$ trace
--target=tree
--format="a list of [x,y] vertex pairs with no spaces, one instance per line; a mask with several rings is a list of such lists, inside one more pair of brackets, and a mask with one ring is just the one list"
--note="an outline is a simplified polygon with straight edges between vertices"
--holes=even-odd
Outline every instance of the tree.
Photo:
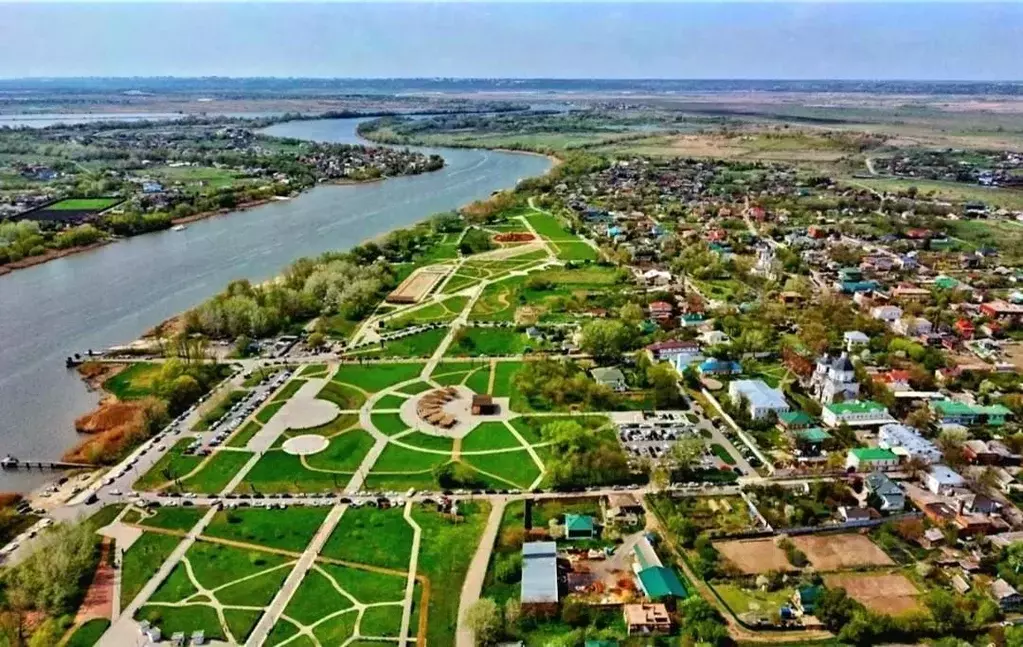
[[476,602],[466,611],[465,622],[469,629],[473,632],[476,645],[490,645],[500,636],[502,625],[502,618],[498,605],[491,598],[482,598]]
[[841,588],[828,588],[821,594],[816,607],[816,616],[830,631],[837,632],[850,621],[855,612],[862,608],[858,602],[849,597],[845,589]]
[[629,302],[621,307],[619,310],[619,317],[627,324],[633,326],[639,325],[643,320],[645,316],[642,307],[635,303]]
[[690,470],[703,454],[705,447],[704,441],[700,438],[692,438],[688,437],[680,439],[673,444],[668,453],[669,458],[674,464],[677,470],[684,472]]
[[630,348],[635,338],[635,331],[621,321],[615,320],[596,320],[585,325],[581,332],[581,349],[593,356],[600,363],[612,363],[620,360],[623,353]]
[[326,342],[325,334],[318,332],[313,332],[308,337],[306,342],[308,347],[311,349],[317,350],[323,348]]
[[677,372],[669,364],[663,363],[650,366],[646,372],[648,382],[654,393],[655,403],[658,408],[669,408],[678,404],[682,399],[677,380]]
[[40,539],[39,546],[32,555],[7,571],[3,577],[8,600],[17,599],[23,607],[41,611],[51,616],[58,616],[73,612],[80,601],[84,581],[91,575],[96,563],[97,543],[93,528],[87,522],[75,525],[63,524],[53,527]]

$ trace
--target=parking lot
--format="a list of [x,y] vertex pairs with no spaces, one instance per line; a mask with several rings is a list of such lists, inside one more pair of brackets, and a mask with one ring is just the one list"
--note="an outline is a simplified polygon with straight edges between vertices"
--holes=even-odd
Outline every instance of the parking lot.
[[676,441],[686,438],[700,438],[699,429],[682,412],[659,412],[643,414],[643,421],[618,422],[618,439],[633,457],[657,459],[665,455]]
[[282,370],[264,379],[261,383],[254,387],[246,397],[233,405],[223,417],[212,426],[209,431],[202,434],[188,447],[187,453],[204,455],[210,453],[211,449],[221,444],[280,387],[289,380],[294,371],[287,369]]

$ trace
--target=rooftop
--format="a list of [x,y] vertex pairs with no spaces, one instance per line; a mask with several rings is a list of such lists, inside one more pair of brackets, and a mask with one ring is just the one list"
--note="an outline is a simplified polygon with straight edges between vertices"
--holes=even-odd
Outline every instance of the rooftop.
[[675,573],[671,570],[662,566],[652,566],[639,572],[638,577],[647,596],[655,599],[669,596],[680,598],[687,598],[687,591]]
[[752,406],[759,408],[787,408],[788,404],[783,394],[778,389],[773,389],[761,380],[757,379],[751,380],[737,380],[731,383],[730,388],[737,391],[747,398]]
[[855,456],[862,461],[870,461],[897,460],[897,456],[889,450],[875,447],[863,447],[861,448],[855,448],[850,450],[850,454]]
[[556,542],[531,542],[523,544],[523,558],[521,592],[521,602],[526,603],[557,603],[559,599],[557,572]]
[[887,412],[886,407],[878,402],[867,400],[861,401],[852,401],[830,404],[825,407],[828,410],[837,415],[865,413],[874,413]]

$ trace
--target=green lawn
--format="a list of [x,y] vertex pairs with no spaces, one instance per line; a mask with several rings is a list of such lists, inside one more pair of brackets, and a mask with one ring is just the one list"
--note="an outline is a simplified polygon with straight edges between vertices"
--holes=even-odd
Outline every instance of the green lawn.
[[141,590],[148,580],[153,577],[180,542],[180,538],[164,534],[149,532],[144,532],[131,546],[124,554],[122,563],[121,586],[121,604],[122,608],[126,607]]
[[265,425],[284,405],[284,402],[270,402],[255,413],[255,420]]
[[328,447],[323,451],[306,457],[307,464],[314,469],[345,472],[355,472],[359,467],[375,442],[371,434],[361,429],[351,429],[330,439]]
[[155,380],[159,377],[162,371],[162,364],[140,362],[132,364],[112,377],[103,382],[103,389],[121,400],[129,400],[152,396],[155,394],[153,389]]
[[306,382],[306,380],[295,378],[288,382],[275,394],[271,400],[271,402],[285,402],[291,398]]
[[495,397],[511,397],[513,390],[513,383],[514,375],[523,367],[523,362],[515,361],[501,361],[496,363],[495,370],[493,391],[492,394]]
[[597,251],[586,242],[568,242],[560,241],[555,243],[557,250],[557,256],[560,260],[581,262],[594,261],[599,260],[599,255]]
[[332,618],[324,622],[317,626],[313,633],[320,645],[343,645],[354,633],[357,615],[354,611],[351,611]]
[[390,636],[395,637],[399,635],[400,631],[403,609],[401,605],[382,606],[370,607],[366,609],[360,622],[360,635],[367,636]]
[[422,530],[421,545],[418,565],[420,573],[429,578],[433,592],[451,592],[451,594],[431,594],[428,607],[427,644],[441,646],[454,645],[458,617],[459,595],[470,561],[477,548],[490,508],[487,502],[464,502],[458,507],[463,519],[457,523],[445,516],[427,508],[415,508],[412,515]]
[[317,393],[316,398],[326,400],[332,402],[337,405],[339,409],[346,410],[351,410],[358,409],[366,402],[366,397],[363,392],[347,384],[343,384],[335,381],[330,381]]
[[305,366],[299,371],[299,375],[303,377],[327,377],[328,367],[326,364],[311,364]]
[[100,211],[107,209],[123,201],[119,198],[68,198],[50,205],[45,209],[57,211],[83,211],[87,210]]
[[386,472],[395,472],[402,473],[427,471],[450,460],[450,455],[429,453],[403,447],[392,444],[388,444],[372,468],[373,473]]
[[517,355],[523,353],[529,343],[526,335],[514,329],[500,328],[486,328],[468,327],[457,333],[455,339],[447,350],[446,356],[467,356],[472,357]]
[[280,449],[267,451],[258,461],[234,491],[240,493],[261,493],[336,492],[340,491],[347,485],[351,475],[313,471],[302,466],[300,457],[288,454]]
[[728,465],[733,466],[737,463],[735,460],[727,450],[722,445],[715,443],[710,446],[710,448],[713,454]]
[[142,607],[135,616],[137,620],[147,620],[152,624],[160,627],[164,636],[169,636],[179,632],[184,632],[186,636],[190,636],[195,630],[204,630],[207,640],[212,639],[222,640],[226,638],[215,610],[211,607],[201,604],[192,604],[182,607],[155,606],[151,605]]
[[252,452],[236,451],[218,451],[211,455],[198,473],[182,481],[182,489],[199,493],[219,493],[228,485],[231,480],[253,456]]
[[454,443],[452,438],[436,436],[417,431],[406,436],[401,437],[398,441],[415,447],[424,449],[442,451],[450,453],[453,447]]
[[468,296],[453,296],[445,299],[394,317],[385,323],[386,327],[390,329],[400,329],[412,325],[417,325],[429,323],[447,323],[454,319],[464,308],[468,301]]
[[388,394],[376,402],[373,407],[374,410],[379,410],[398,409],[409,399],[399,395],[393,394]]
[[445,328],[437,328],[420,332],[393,340],[387,341],[381,346],[371,351],[354,353],[353,356],[364,357],[378,357],[427,358],[432,355],[449,331]]
[[296,552],[302,552],[310,542],[329,512],[329,508],[305,507],[289,507],[283,510],[270,510],[259,508],[242,508],[218,511],[204,533],[209,536],[256,544]]
[[[198,541],[190,547],[185,556],[191,564],[196,580],[207,589],[214,589],[265,570],[292,562],[292,558],[267,552],[242,549],[204,541]],[[262,606],[265,602],[255,601],[249,606]],[[287,569],[281,568],[280,572],[287,576]]]
[[543,237],[552,240],[564,240],[569,241],[578,240],[577,236],[567,231],[561,224],[557,218],[549,214],[543,213],[536,212],[526,215],[526,219],[535,231]]
[[332,379],[338,382],[353,384],[368,392],[376,392],[396,384],[416,378],[422,371],[424,365],[419,363],[391,363],[371,364],[367,363],[362,365],[348,364],[342,365]]
[[501,480],[488,479],[492,481],[491,486],[503,489],[516,486],[520,489],[527,489],[542,473],[527,451],[523,450],[498,453],[462,456],[462,461],[483,472],[493,475]]
[[206,513],[205,509],[190,507],[162,507],[156,509],[150,517],[141,518],[137,523],[144,526],[176,531],[187,532],[197,524]]
[[384,434],[391,436],[406,430],[409,428],[401,419],[399,414],[395,413],[383,413],[379,414],[375,413],[371,415],[371,419],[375,427]]
[[502,422],[491,421],[481,423],[462,439],[461,452],[468,452],[516,447],[521,447],[520,443]]
[[416,395],[434,388],[432,385],[425,381],[412,382],[401,387],[400,391],[405,394],[412,395]]
[[313,624],[328,614],[353,607],[353,603],[336,589],[329,579],[317,570],[311,568],[306,574],[298,588],[288,604],[285,615],[299,622],[309,625]]
[[373,603],[399,601],[403,599],[406,585],[406,577],[331,564],[324,563],[319,566],[330,575],[342,587],[362,603]]
[[263,426],[256,420],[250,420],[227,439],[226,446],[233,447],[244,448],[248,443],[253,438]]
[[196,455],[185,455],[184,452],[194,439],[188,438],[182,438],[165,453],[140,479],[136,481],[133,487],[140,490],[149,490],[168,481],[178,479],[188,474],[202,463],[204,457]]
[[74,632],[63,647],[94,647],[110,625],[110,620],[106,618],[94,618],[79,626]]
[[348,508],[324,545],[320,554],[329,558],[389,568],[407,568],[412,549],[412,528],[405,519],[400,508],[382,510],[366,506],[362,508]]

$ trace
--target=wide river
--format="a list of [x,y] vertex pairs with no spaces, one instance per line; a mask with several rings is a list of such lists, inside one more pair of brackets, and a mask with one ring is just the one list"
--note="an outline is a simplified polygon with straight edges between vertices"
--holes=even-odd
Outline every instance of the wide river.
[[[264,280],[277,274],[294,259],[331,250],[343,250],[393,229],[412,224],[435,212],[450,210],[547,171],[551,161],[541,156],[467,149],[421,149],[443,155],[447,166],[433,173],[356,186],[319,186],[291,200],[195,222],[184,231],[149,234],[0,276],[0,456],[9,453],[23,458],[55,459],[81,439],[72,428],[74,419],[94,407],[97,401],[74,372],[64,368],[65,356],[131,341],[156,324],[195,305],[222,289],[233,278]],[[267,129],[269,134],[320,141],[359,143],[355,130],[359,119],[288,122]],[[45,481],[42,475],[0,473],[0,490],[25,490]]]

